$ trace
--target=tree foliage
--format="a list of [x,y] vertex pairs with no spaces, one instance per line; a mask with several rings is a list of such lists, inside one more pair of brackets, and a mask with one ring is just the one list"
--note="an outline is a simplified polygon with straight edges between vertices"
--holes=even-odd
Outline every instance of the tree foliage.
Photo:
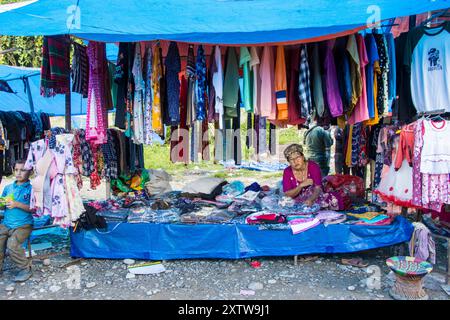
[[[15,66],[36,67],[40,67],[41,63],[41,53],[43,40],[43,36],[29,37],[7,36],[0,36],[0,51],[13,48],[17,48],[17,50],[3,54],[0,54],[0,64],[5,64]],[[0,0],[0,4],[6,4],[22,1],[24,0]]]

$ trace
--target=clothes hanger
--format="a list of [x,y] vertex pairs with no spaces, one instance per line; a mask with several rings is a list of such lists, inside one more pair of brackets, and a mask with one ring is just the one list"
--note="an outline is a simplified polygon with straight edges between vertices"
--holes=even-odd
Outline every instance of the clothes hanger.
[[[429,27],[431,27],[431,24],[438,24],[438,25],[434,27],[439,27],[444,24],[448,22],[448,20],[440,20],[437,18],[446,18],[450,17],[449,13],[448,12],[449,9],[448,8],[432,15],[427,19],[422,22],[421,25],[422,26],[429,24]],[[433,19],[437,19],[434,21],[433,23]]]
[[437,115],[430,116],[430,118],[428,118],[432,121],[445,121],[445,119],[439,114]]

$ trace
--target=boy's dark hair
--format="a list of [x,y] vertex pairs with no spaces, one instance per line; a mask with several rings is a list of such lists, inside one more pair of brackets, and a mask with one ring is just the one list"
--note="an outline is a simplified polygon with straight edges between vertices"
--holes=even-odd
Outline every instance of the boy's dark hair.
[[18,159],[20,160],[16,160],[14,163],[14,167],[18,164],[20,164],[25,165],[26,161],[25,159]]

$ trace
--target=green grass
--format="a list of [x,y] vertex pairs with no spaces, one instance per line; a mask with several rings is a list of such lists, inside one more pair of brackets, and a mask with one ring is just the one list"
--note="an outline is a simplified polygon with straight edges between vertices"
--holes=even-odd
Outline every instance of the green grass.
[[222,165],[213,163],[213,161],[205,161],[197,163],[190,163],[186,165],[182,163],[172,163],[170,160],[170,145],[153,145],[144,147],[144,153],[145,167],[148,169],[162,169],[173,175],[181,175],[188,170],[199,170],[211,172],[212,176],[224,179],[235,178],[255,178],[255,181],[262,180],[275,179],[277,180],[282,178],[282,171],[278,172],[262,172],[251,170],[242,169],[236,170],[226,170]]
[[286,129],[279,129],[279,144],[285,145],[295,143],[302,143],[300,137],[298,128],[295,126],[293,126]]
[[183,163],[172,163],[170,160],[170,145],[165,144],[163,145],[158,145],[144,146],[144,155],[145,167],[148,169],[162,169],[170,173],[174,173],[182,171],[188,169],[199,169],[207,171],[212,171],[223,170],[223,166],[218,164],[214,164],[213,161],[205,161],[198,163],[189,163],[187,166]]

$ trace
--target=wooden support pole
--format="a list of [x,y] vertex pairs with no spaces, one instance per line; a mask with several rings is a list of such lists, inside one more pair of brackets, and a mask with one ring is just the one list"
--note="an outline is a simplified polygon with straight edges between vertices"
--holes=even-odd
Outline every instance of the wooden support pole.
[[69,89],[69,92],[65,94],[65,126],[66,130],[71,130],[71,93]]

